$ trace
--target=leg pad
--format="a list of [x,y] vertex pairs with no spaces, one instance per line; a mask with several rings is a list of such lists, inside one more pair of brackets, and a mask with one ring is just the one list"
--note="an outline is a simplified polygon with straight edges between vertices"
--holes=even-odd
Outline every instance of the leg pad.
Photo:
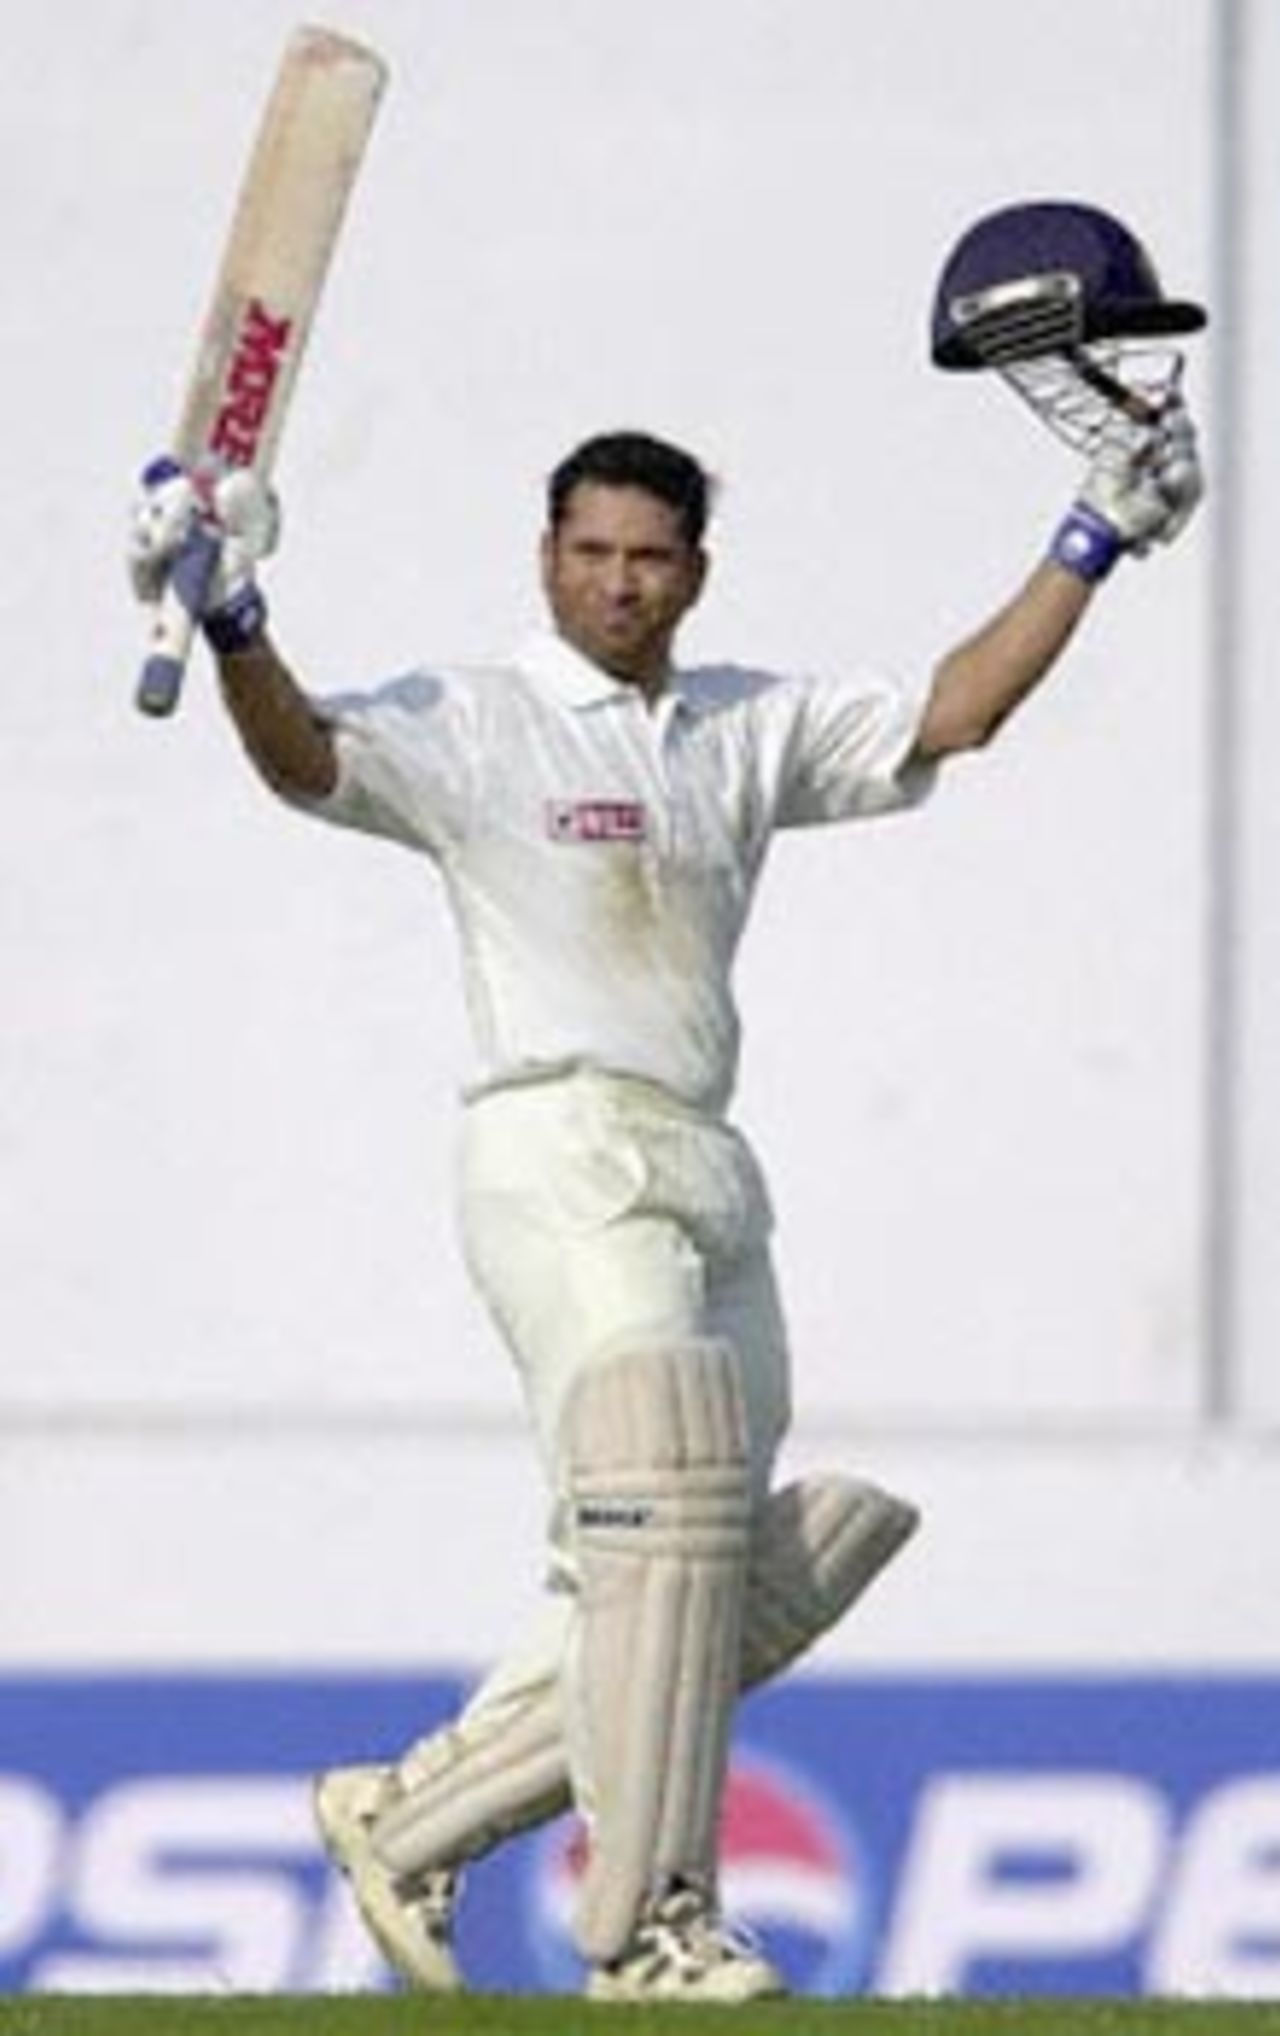
[[751,1528],[751,1499],[746,1428],[735,1355],[728,1346],[707,1339],[665,1350],[621,1355],[583,1375],[568,1403],[564,1436],[574,1540],[581,1576],[578,1636],[567,1695],[585,1763],[584,1806],[591,1829],[591,1850],[577,1926],[578,1946],[590,1961],[608,1961],[623,1951],[649,1892],[673,1874],[714,1881],[718,1821],[741,1658],[742,1612]]

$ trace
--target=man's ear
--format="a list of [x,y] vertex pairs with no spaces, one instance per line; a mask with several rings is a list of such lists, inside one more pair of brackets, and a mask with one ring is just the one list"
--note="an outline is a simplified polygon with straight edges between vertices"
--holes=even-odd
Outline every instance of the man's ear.
[[548,586],[554,559],[555,537],[554,529],[549,525],[543,529],[539,542],[538,553],[540,580],[545,591]]

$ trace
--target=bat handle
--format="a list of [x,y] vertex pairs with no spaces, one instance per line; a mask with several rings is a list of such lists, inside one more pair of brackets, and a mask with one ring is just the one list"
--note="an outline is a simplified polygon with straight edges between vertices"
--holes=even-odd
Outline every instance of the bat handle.
[[178,704],[189,654],[218,563],[221,549],[220,535],[208,522],[198,521],[174,560],[162,594],[155,610],[148,654],[144,662],[135,695],[135,704],[141,712],[158,719],[170,715]]

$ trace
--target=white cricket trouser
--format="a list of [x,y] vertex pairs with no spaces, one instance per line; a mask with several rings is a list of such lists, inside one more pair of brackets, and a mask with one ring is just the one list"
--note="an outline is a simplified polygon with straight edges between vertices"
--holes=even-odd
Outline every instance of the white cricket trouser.
[[756,1493],[763,1500],[790,1412],[788,1348],[768,1245],[773,1218],[760,1168],[741,1134],[646,1082],[585,1071],[486,1094],[468,1105],[463,1137],[461,1210],[464,1245],[471,1274],[515,1359],[553,1499],[548,1597],[531,1635],[493,1670],[458,1722],[518,1705],[559,1676],[570,1634],[575,1578],[562,1524],[564,1486],[557,1439],[566,1396],[583,1371],[625,1349],[665,1348],[708,1336],[726,1339],[738,1356]]

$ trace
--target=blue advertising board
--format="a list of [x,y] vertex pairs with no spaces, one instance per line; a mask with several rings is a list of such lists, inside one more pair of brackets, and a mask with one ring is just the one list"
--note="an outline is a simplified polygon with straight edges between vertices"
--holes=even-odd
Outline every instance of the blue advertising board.
[[[1280,1681],[1266,1678],[924,1678],[800,1679],[755,1694],[741,1706],[724,1832],[726,1908],[758,1932],[797,1990],[819,1994],[1219,1994],[1238,1998],[1280,1996]],[[0,1991],[321,1991],[388,1987],[391,1982],[319,1849],[309,1814],[309,1777],[326,1765],[387,1756],[446,1716],[463,1692],[449,1676],[15,1677],[0,1682]],[[562,1992],[580,1983],[569,1927],[582,1847],[568,1817],[484,1860],[468,1877],[460,1952],[476,1986]]]

